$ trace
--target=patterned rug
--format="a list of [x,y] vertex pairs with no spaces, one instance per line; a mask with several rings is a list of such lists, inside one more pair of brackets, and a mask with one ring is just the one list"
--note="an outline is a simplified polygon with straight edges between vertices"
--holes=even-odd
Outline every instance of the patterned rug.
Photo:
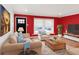
[[37,55],[37,52],[30,50],[32,51],[27,52],[29,51],[23,51],[18,54],[21,55]]

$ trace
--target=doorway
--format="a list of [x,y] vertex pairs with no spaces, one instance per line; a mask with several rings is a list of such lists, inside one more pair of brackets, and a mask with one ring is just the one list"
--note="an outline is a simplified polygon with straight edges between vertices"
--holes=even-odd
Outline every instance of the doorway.
[[17,16],[16,21],[16,30],[18,33],[18,28],[21,27],[23,27],[24,30],[23,33],[26,33],[26,18],[18,18]]

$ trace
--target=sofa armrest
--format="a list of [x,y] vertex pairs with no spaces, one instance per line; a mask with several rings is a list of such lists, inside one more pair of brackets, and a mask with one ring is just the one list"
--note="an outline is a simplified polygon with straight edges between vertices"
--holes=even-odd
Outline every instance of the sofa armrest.
[[3,45],[2,50],[2,52],[6,52],[11,51],[19,50],[23,49],[23,44],[25,43],[18,43],[12,44],[8,43],[8,44]]
[[42,46],[42,42],[32,42],[30,45],[31,50],[32,49],[37,48],[41,48]]

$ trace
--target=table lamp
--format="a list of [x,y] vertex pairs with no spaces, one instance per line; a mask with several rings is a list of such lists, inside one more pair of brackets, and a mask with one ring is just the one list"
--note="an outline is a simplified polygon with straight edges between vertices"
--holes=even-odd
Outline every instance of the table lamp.
[[23,27],[19,27],[18,30],[19,32],[23,32],[24,31]]

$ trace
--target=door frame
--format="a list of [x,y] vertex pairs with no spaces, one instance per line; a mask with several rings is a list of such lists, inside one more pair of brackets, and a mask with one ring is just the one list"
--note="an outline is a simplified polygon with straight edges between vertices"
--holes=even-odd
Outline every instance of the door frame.
[[28,21],[27,23],[27,17],[19,16],[15,16],[14,21],[14,32],[16,32],[16,26],[17,26],[16,22],[16,18],[25,18],[26,20],[26,34],[27,32],[27,25]]

